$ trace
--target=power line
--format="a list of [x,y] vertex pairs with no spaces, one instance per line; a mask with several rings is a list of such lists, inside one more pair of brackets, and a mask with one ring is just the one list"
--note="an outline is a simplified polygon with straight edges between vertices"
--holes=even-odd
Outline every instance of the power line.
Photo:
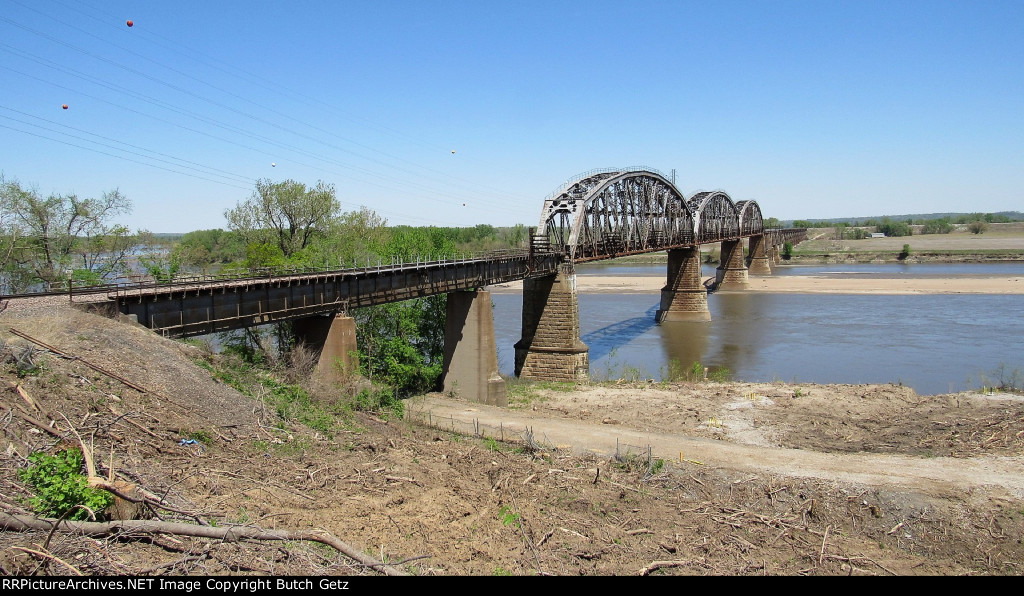
[[[290,129],[273,122],[167,82],[161,79],[100,56],[42,32],[17,23],[8,18],[0,16],[0,19],[24,30],[126,71],[132,74],[165,86],[186,95],[271,127],[326,146],[385,167],[410,174],[415,174],[406,168],[392,165],[331,143],[319,138]],[[47,17],[119,49],[140,57],[228,95],[260,107],[289,120],[311,128],[317,128],[273,109],[199,79],[172,67],[168,66],[85,31],[73,25],[68,24],[55,17]],[[480,197],[480,189],[478,185],[468,189],[474,192],[473,201],[493,204],[500,209],[507,208],[507,201],[496,202]],[[434,173],[435,171],[351,140],[342,138],[353,144]],[[364,169],[349,166],[368,175],[379,175]],[[455,181],[445,180],[441,182],[451,186]],[[288,146],[293,150],[303,151],[293,146]],[[235,129],[240,134],[251,134]],[[417,185],[423,188],[430,188],[423,185]],[[39,11],[29,8],[41,15]],[[340,163],[335,164],[346,167]]]

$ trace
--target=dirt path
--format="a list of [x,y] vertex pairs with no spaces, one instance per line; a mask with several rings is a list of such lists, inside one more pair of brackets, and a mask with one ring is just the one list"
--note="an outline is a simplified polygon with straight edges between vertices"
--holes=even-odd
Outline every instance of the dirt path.
[[902,488],[942,497],[952,491],[985,490],[993,495],[1019,499],[1024,497],[1024,457],[985,454],[974,457],[918,457],[886,453],[827,453],[695,436],[678,433],[641,431],[609,418],[589,421],[548,415],[544,410],[514,410],[466,402],[432,394],[410,400],[410,414],[425,418],[444,428],[448,419],[455,429],[480,426],[489,434],[520,435],[529,428],[538,441],[560,448],[606,456],[614,455],[617,448],[651,449],[653,457],[701,464],[743,472],[776,474],[785,476],[820,479],[875,487]]

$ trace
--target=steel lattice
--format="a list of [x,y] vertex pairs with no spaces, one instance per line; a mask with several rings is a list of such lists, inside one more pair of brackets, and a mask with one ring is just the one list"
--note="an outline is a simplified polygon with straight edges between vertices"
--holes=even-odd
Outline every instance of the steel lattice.
[[591,172],[565,185],[545,201],[537,234],[549,242],[553,250],[562,252],[572,263],[736,239],[764,233],[761,211],[756,202],[751,200],[736,203],[723,191],[699,192],[687,199],[672,183],[659,173],[646,169]]

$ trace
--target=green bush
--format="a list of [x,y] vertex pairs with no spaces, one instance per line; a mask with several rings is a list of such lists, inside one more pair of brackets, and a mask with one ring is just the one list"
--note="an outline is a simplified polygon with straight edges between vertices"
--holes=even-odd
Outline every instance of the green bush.
[[793,253],[793,244],[789,242],[785,242],[781,254],[781,258],[784,260],[791,260]]
[[939,219],[929,220],[924,223],[921,234],[947,234],[952,232],[953,227],[948,219],[942,218],[944,219]]
[[912,236],[912,230],[908,222],[893,222],[883,218],[883,222],[876,226],[878,232],[884,233],[888,237],[895,237]]
[[[113,496],[106,492],[89,486],[86,476],[82,474],[83,458],[81,451],[73,448],[50,455],[40,452],[33,453],[28,458],[32,465],[18,472],[19,478],[33,487],[37,495],[30,498],[29,503],[39,515],[58,518],[77,506],[81,505],[93,511],[99,520],[103,511],[113,503]],[[91,518],[86,510],[79,508],[67,517],[72,520],[82,520]]]

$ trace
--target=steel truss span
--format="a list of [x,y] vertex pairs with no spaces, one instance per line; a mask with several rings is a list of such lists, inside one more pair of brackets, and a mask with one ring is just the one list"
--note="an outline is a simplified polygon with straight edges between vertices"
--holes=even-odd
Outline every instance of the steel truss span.
[[563,186],[557,193],[545,200],[537,235],[549,242],[552,250],[559,252],[573,263],[737,239],[764,234],[761,212],[756,202],[751,200],[735,202],[723,191],[701,191],[687,198],[661,173],[647,169],[590,172]]

